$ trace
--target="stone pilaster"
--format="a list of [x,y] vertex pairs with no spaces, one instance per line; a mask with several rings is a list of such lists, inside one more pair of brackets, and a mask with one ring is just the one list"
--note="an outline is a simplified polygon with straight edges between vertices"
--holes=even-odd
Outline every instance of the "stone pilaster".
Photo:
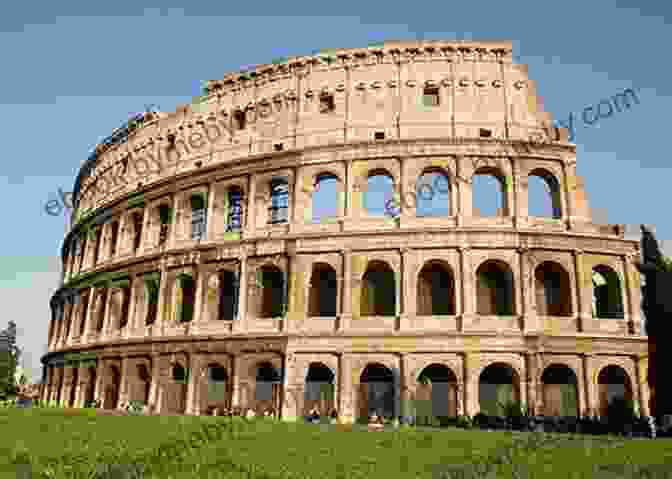
[[594,362],[593,355],[589,353],[584,353],[582,357],[583,369],[583,389],[585,397],[585,411],[582,411],[582,415],[585,416],[593,415],[598,413],[598,407],[596,395],[596,385],[594,379]]
[[537,315],[536,305],[534,299],[534,289],[533,272],[530,264],[529,251],[527,248],[518,248],[518,258],[520,269],[520,286],[518,289],[516,301],[519,306],[518,314],[523,320],[523,326],[525,334],[535,334],[541,332],[543,325],[539,323],[539,319]]
[[585,287],[589,285],[582,284],[586,281],[585,260],[582,250],[574,250],[575,281],[576,285],[575,289],[577,297],[576,301],[578,317],[578,330],[581,332],[585,332],[589,323],[592,318],[590,296],[592,293],[592,282],[589,289]]
[[123,357],[121,361],[120,375],[121,375],[119,387],[119,404],[126,404],[129,399],[129,370],[130,362],[127,357]]
[[628,330],[631,335],[642,335],[642,320],[640,307],[641,303],[641,277],[633,264],[636,254],[623,255],[623,268],[625,281],[623,286],[625,290],[624,301],[625,316],[628,321]]
[[475,284],[473,275],[471,271],[470,250],[468,247],[459,247],[460,267],[460,275],[462,282],[461,310],[459,313],[461,318],[459,329],[463,331],[473,322],[475,315],[475,292],[474,288]]
[[302,372],[297,370],[294,354],[288,352],[284,359],[285,362],[284,367],[285,371],[282,388],[283,394],[283,400],[281,416],[285,421],[294,422],[300,420],[302,406],[301,405],[303,397],[302,392],[303,383]]
[[412,274],[414,270],[414,252],[408,248],[400,248],[400,279],[401,284],[397,286],[399,291],[398,295],[399,299],[397,303],[397,313],[399,320],[398,330],[404,331],[411,328],[410,318],[415,316],[416,312],[416,303],[413,292],[412,285]]
[[338,321],[338,329],[341,333],[349,328],[352,317],[352,253],[350,249],[345,249],[341,251],[342,259],[342,277],[340,282],[341,294],[341,309]]
[[289,289],[287,310],[288,310],[284,323],[284,331],[290,331],[295,330],[297,324],[305,319],[307,314],[305,301],[306,293],[306,274],[296,254],[289,254],[287,267],[288,271]]
[[355,418],[355,403],[354,398],[359,380],[357,373],[353,368],[353,360],[350,354],[342,354],[339,363],[339,368],[341,391],[341,395],[339,405],[339,418],[342,423],[350,424],[354,422]]
[[162,331],[165,327],[165,323],[171,319],[165,315],[166,303],[171,300],[170,295],[169,281],[167,268],[165,267],[165,263],[162,263],[160,269],[160,280],[158,296],[157,312],[157,316],[154,327],[158,326],[157,330]]
[[150,410],[156,406],[159,386],[160,363],[160,359],[158,355],[154,353],[151,360],[151,379],[149,395],[148,401]]
[[528,215],[527,194],[527,178],[521,178],[520,165],[518,158],[509,158],[512,174],[509,182],[505,178],[504,190],[506,205],[508,208],[508,215],[513,216],[514,223],[514,227],[518,225],[520,218]]
[[192,327],[196,328],[196,333],[200,324],[205,316],[203,313],[204,304],[205,304],[204,298],[207,291],[207,285],[206,283],[208,276],[202,265],[198,264],[196,268],[196,280],[194,300],[194,311],[191,328]]
[[[471,185],[472,185],[471,179],[468,181],[457,181],[456,185],[459,208],[456,215],[456,222],[458,227],[464,226],[467,219],[472,213]],[[464,178],[467,171],[465,163],[468,160],[463,156],[458,156],[456,164],[457,174],[458,178]]]
[[230,378],[232,386],[231,389],[231,407],[233,408],[241,406],[240,401],[241,400],[240,393],[240,369],[239,365],[240,359],[236,356],[232,354],[230,364]]
[[249,283],[250,281],[248,270],[248,261],[246,251],[242,251],[239,260],[239,282],[238,315],[233,324],[234,331],[239,332],[244,332],[247,328],[247,304]]
[[463,360],[463,384],[463,409],[466,415],[473,417],[480,409],[478,399],[478,388],[479,384],[478,369],[478,352],[462,352]]
[[636,385],[635,390],[640,407],[640,415],[645,416],[651,416],[650,405],[650,393],[647,380],[647,364],[648,358],[645,356],[635,356],[633,358],[636,368]]
[[542,409],[541,399],[538,396],[540,377],[540,355],[534,352],[525,353],[526,380],[527,396],[527,404],[532,414],[536,415],[540,413]]
[[201,364],[200,357],[192,352],[189,356],[189,361],[188,370],[189,372],[187,388],[187,400],[185,413],[188,415],[200,415],[200,410],[197,398],[197,392],[200,382],[200,374]]
[[247,194],[248,192],[247,202],[247,206],[245,209],[245,226],[243,229],[243,236],[246,238],[255,236],[256,224],[256,208],[255,199],[256,193],[255,176],[249,173],[248,178]]

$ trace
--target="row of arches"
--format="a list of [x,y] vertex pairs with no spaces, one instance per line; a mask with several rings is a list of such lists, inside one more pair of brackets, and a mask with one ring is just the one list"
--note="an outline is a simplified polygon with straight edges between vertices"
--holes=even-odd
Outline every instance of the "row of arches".
[[[408,397],[410,404],[395,405],[400,395],[398,379],[394,371],[382,364],[373,362],[366,365],[360,375],[355,395],[356,415],[364,419],[374,414],[385,416],[407,415],[442,416],[456,416],[460,410],[460,387],[456,374],[445,364],[433,363],[421,369]],[[573,370],[566,365],[554,363],[546,367],[540,377],[538,414],[553,416],[576,416],[580,415],[579,382]],[[522,383],[516,371],[507,363],[497,362],[485,367],[478,378],[478,405],[481,413],[494,416],[503,414],[502,406],[510,401],[520,401]],[[305,416],[313,407],[326,414],[337,408],[336,375],[325,363],[311,362],[304,378],[301,415]],[[242,394],[240,401],[242,406],[260,412],[271,409],[277,412],[281,410],[283,373],[266,360],[257,364],[252,394]],[[214,361],[206,366],[206,379],[198,410],[207,414],[214,408],[232,408],[233,384],[225,366]],[[601,369],[597,375],[598,397],[598,414],[605,415],[608,403],[616,398],[633,399],[633,386],[625,370],[619,366],[609,365]],[[170,380],[165,389],[167,399],[163,404],[162,413],[186,414],[189,371],[178,362],[171,365]],[[106,409],[115,409],[119,404],[122,377],[118,366],[111,365],[106,368],[102,405]],[[127,380],[134,384],[133,399],[149,404],[152,378],[145,364],[138,364]],[[88,377],[82,399],[89,402],[95,398],[96,368],[92,366],[82,370]],[[76,388],[71,388],[68,398],[62,398],[63,385],[57,383],[56,400],[64,399],[69,406],[76,406]],[[78,384],[78,368],[73,370],[73,382]]]

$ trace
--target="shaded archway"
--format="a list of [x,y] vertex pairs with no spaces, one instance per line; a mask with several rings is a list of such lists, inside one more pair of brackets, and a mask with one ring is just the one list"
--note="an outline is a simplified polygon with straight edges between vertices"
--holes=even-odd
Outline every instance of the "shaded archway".
[[600,318],[623,319],[624,315],[621,284],[618,274],[610,267],[603,265],[596,265],[592,271],[593,293],[593,318]]
[[205,399],[205,409],[209,414],[213,408],[225,409],[229,407],[230,403],[229,384],[228,375],[225,367],[218,363],[210,363],[207,368],[207,395]]
[[72,385],[70,389],[70,394],[68,400],[68,407],[74,407],[77,405],[75,404],[77,391],[79,384],[79,368],[74,366],[72,373]]
[[379,363],[373,363],[366,366],[360,377],[360,382],[358,398],[358,414],[361,419],[365,419],[374,414],[381,416],[390,417],[395,415],[395,389],[393,372],[385,366]]
[[144,364],[139,364],[137,367],[137,376],[140,382],[141,388],[141,400],[146,406],[149,402],[149,397],[151,382],[151,375],[146,365]]
[[417,314],[421,316],[442,315],[455,315],[455,289],[453,275],[449,267],[440,261],[430,261],[424,265],[418,276],[417,291]]
[[192,276],[187,274],[180,274],[177,279],[177,289],[178,287],[177,296],[176,315],[179,322],[184,323],[190,322],[193,319],[194,313],[196,282]]
[[275,265],[263,265],[259,271],[259,284],[257,286],[261,289],[260,293],[258,315],[259,318],[271,318],[282,317],[285,311],[285,279],[283,271]]
[[369,263],[366,271],[362,278],[361,289],[360,316],[396,316],[396,287],[395,274],[388,264],[382,261],[374,260]]
[[224,270],[219,273],[219,291],[218,314],[218,320],[232,321],[236,318],[238,307],[239,281],[237,273],[230,271]]
[[418,412],[418,416],[449,417],[453,417],[457,416],[457,379],[452,370],[445,365],[434,363],[424,368],[418,377],[418,383],[416,393],[416,399]]
[[95,400],[95,387],[97,379],[96,367],[88,367],[87,370],[88,379],[86,383],[86,390],[84,396],[84,404],[87,405]]
[[610,402],[615,399],[621,399],[632,400],[633,398],[631,381],[627,373],[622,367],[615,365],[609,365],[601,369],[598,378],[599,412],[601,416],[605,416],[607,411],[607,407]]
[[506,316],[515,314],[513,278],[513,273],[507,264],[499,260],[489,260],[480,265],[476,273],[477,281],[477,314],[482,315],[502,315]]
[[272,409],[277,414],[280,410],[281,393],[282,379],[280,374],[273,366],[270,362],[264,362],[258,365],[257,369],[255,389],[254,408],[258,413],[262,413],[268,409]]
[[547,416],[579,416],[578,391],[578,384],[576,376],[572,369],[563,364],[551,364],[544,371],[541,378],[542,388],[543,414]]
[[479,399],[480,411],[484,414],[492,416],[503,416],[503,411],[502,406],[510,402],[520,400],[519,391],[520,384],[518,375],[514,369],[509,365],[504,363],[495,363],[486,367],[479,376]]
[[313,267],[310,282],[308,314],[309,317],[335,317],[337,313],[337,275],[332,266],[326,263],[316,263]]
[[168,402],[166,409],[171,412],[182,414],[186,411],[186,401],[188,381],[188,370],[179,363],[173,363],[171,370],[172,380],[173,382],[171,390],[172,394],[166,398]]
[[305,381],[303,416],[306,416],[311,408],[317,408],[322,416],[328,415],[334,406],[335,393],[334,382],[335,375],[327,366],[322,363],[311,363],[308,369]]
[[550,261],[545,261],[538,266],[535,271],[535,293],[537,314],[541,316],[562,316],[564,317],[572,315],[572,299],[570,281],[568,273],[560,264]]
[[108,367],[108,381],[105,390],[103,405],[103,409],[114,409],[118,406],[121,376],[119,369],[116,366],[112,365]]

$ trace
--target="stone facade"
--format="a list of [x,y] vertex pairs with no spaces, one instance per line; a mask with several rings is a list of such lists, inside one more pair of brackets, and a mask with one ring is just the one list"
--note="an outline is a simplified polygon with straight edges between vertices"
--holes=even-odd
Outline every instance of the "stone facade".
[[[108,409],[130,400],[143,401],[164,414],[206,414],[212,406],[271,408],[287,421],[303,415],[309,406],[335,407],[345,422],[378,410],[387,415],[403,415],[413,400],[429,399],[436,411],[472,415],[485,408],[487,384],[495,384],[540,413],[556,411],[563,384],[574,390],[574,414],[600,413],[616,389],[648,408],[647,341],[641,332],[639,275],[633,264],[639,243],[623,239],[622,225],[593,225],[581,180],[577,177],[575,146],[567,142],[567,130],[546,127],[551,116],[538,110],[534,85],[523,66],[512,64],[510,42],[386,42],[379,46],[292,59],[210,83],[204,102],[153,116],[122,143],[100,149],[96,161],[79,172],[76,200],[79,210],[94,213],[73,225],[63,244],[63,283],[52,299],[48,352],[44,357],[44,398],[79,407],[95,397]],[[406,200],[415,194],[418,177],[443,174],[449,185],[447,216],[423,216]],[[490,175],[500,180],[502,207],[497,217],[477,216],[472,207],[472,180],[475,175]],[[371,176],[387,176],[401,208],[397,217],[372,215],[364,205]],[[554,220],[528,215],[528,177],[540,176],[551,189]],[[312,222],[313,202],[324,175],[336,180],[335,216],[326,221]]]

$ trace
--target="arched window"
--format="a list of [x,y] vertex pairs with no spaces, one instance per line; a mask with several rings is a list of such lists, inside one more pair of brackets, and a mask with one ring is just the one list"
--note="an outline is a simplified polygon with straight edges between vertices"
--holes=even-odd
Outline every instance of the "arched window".
[[218,319],[222,320],[231,321],[237,317],[238,304],[239,282],[237,273],[224,270],[219,273],[219,296]]
[[207,215],[206,200],[202,194],[194,194],[190,199],[192,212],[191,219],[191,239],[196,240],[202,240],[206,239]]
[[519,400],[519,393],[520,379],[516,371],[510,366],[504,363],[495,363],[486,367],[481,374],[479,378],[479,397],[480,411],[484,414],[490,416],[503,416],[504,412],[502,406],[512,402]]
[[109,255],[111,259],[115,256],[117,247],[119,230],[119,222],[120,221],[116,220],[111,223],[110,228],[110,246]]
[[185,274],[178,277],[178,286],[181,294],[178,298],[177,311],[177,316],[180,322],[188,322],[193,319],[195,296],[195,280],[190,276]]
[[417,314],[421,316],[444,315],[455,315],[455,291],[453,277],[448,267],[440,262],[436,261],[432,261],[425,265],[419,273],[417,289]]
[[368,176],[366,189],[363,193],[363,205],[367,214],[371,216],[382,216],[389,215],[389,202],[393,201],[393,178],[387,172],[380,170],[375,170]]
[[259,313],[259,318],[274,318],[283,316],[285,312],[286,298],[286,284],[284,274],[277,266],[265,265],[259,270],[259,281],[257,286],[261,288],[260,294]]
[[472,181],[472,204],[473,216],[487,217],[498,216],[508,216],[508,210],[506,202],[507,181],[495,170],[490,168],[480,168],[474,174]]
[[544,170],[533,170],[528,177],[528,216],[560,218],[561,214],[560,189],[557,179],[552,175]]
[[539,265],[535,271],[535,285],[537,313],[542,316],[570,316],[572,313],[572,303],[570,281],[569,276],[565,269],[560,265],[554,262],[546,261]]
[[311,317],[335,317],[337,309],[337,276],[335,271],[329,264],[323,263],[318,263],[314,265],[310,281],[308,315]]
[[419,177],[416,186],[416,217],[424,217],[447,216],[450,214],[450,191],[448,178],[442,171],[427,171]]
[[270,187],[271,189],[271,205],[269,208],[269,223],[274,224],[286,223],[288,220],[289,196],[289,188],[287,179],[283,178],[272,179]]
[[396,313],[396,287],[395,274],[388,264],[384,262],[375,260],[370,262],[362,279],[361,288],[361,302],[360,304],[361,316],[394,316]]
[[160,246],[165,244],[168,238],[170,224],[172,220],[172,208],[166,204],[163,204],[158,207],[158,214],[160,222],[159,237],[159,244]]
[[228,201],[228,211],[227,232],[233,232],[238,231],[242,228],[243,196],[242,188],[236,187],[231,187],[228,191],[227,197]]
[[134,212],[131,216],[131,220],[133,227],[133,248],[136,252],[140,246],[142,237],[142,233],[143,221],[142,215],[138,212]]
[[334,218],[338,216],[338,193],[337,189],[338,181],[337,177],[331,174],[321,174],[316,177],[314,189],[312,197],[312,223],[318,223],[328,218]]
[[157,273],[153,275],[149,275],[145,280],[145,300],[146,308],[145,325],[150,325],[154,323],[157,316],[159,296],[159,277]]
[[488,260],[479,267],[477,271],[477,314],[482,315],[499,315],[508,316],[514,314],[514,300],[513,275],[507,264],[497,260]]
[[592,271],[593,293],[593,318],[601,318],[624,319],[624,314],[621,290],[621,285],[618,274],[610,267],[603,265],[599,265],[594,267]]

